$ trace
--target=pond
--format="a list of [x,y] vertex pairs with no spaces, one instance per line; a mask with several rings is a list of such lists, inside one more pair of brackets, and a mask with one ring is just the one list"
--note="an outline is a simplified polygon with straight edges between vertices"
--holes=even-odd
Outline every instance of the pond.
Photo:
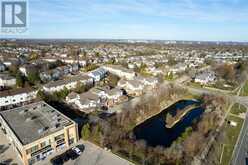
[[135,127],[133,131],[135,136],[137,140],[141,140],[142,139],[146,141],[148,146],[152,146],[155,147],[159,145],[161,146],[168,147],[172,144],[174,140],[175,140],[182,135],[181,134],[185,131],[185,129],[193,124],[193,122],[197,122],[200,117],[203,113],[204,109],[200,107],[196,108],[193,109],[184,116],[174,127],[170,128],[166,128],[166,124],[165,119],[167,113],[174,115],[175,115],[177,109],[183,110],[186,106],[193,105],[198,105],[201,103],[200,102],[193,100],[183,100],[176,103],[170,107],[164,110],[159,114],[147,120],[141,124]]

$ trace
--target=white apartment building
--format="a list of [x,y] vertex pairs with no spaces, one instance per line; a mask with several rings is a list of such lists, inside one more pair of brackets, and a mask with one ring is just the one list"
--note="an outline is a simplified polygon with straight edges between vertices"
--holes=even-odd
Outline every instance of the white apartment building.
[[14,105],[28,101],[30,101],[36,98],[37,90],[34,90],[30,88],[22,88],[18,89],[11,90],[0,92],[0,107],[8,106],[10,105]]
[[0,74],[0,88],[3,87],[7,87],[16,85],[16,78],[7,74]]
[[103,68],[112,74],[116,75],[121,78],[132,79],[136,76],[135,73],[134,71],[133,73],[133,71],[123,67],[119,65],[109,65],[101,67]]

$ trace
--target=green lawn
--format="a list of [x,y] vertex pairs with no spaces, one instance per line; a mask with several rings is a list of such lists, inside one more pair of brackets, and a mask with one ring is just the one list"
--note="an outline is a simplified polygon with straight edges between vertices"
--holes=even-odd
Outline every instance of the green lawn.
[[247,81],[241,91],[240,95],[243,96],[248,96],[248,81]]
[[229,116],[227,119],[232,121],[237,122],[237,126],[235,127],[231,126],[227,123],[225,123],[225,127],[224,129],[225,133],[224,146],[224,150],[221,162],[221,165],[229,165],[232,156],[233,150],[235,145],[241,129],[242,127],[243,121],[244,120],[238,117],[233,116]]
[[246,107],[237,103],[235,103],[232,108],[231,111],[232,114],[239,115],[241,113],[245,113],[247,111]]

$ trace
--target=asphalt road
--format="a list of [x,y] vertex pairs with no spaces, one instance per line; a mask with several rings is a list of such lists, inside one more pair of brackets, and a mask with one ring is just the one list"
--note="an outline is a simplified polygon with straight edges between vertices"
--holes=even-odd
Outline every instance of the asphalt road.
[[238,142],[234,151],[233,157],[231,163],[233,165],[246,165],[246,158],[248,158],[248,117],[246,114],[246,118],[244,123],[243,128],[241,131],[238,141]]

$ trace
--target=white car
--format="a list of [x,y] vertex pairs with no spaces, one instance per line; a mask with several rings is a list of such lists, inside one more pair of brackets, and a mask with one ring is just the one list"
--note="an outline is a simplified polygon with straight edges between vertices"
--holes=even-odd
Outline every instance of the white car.
[[72,147],[72,149],[76,154],[80,155],[81,153],[80,149],[76,147]]

